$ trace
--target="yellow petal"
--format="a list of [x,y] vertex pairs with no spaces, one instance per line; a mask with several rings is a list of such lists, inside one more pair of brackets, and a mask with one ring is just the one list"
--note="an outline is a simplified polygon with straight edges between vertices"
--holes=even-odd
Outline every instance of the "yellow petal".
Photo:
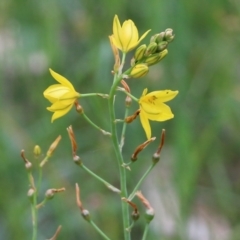
[[122,45],[123,46],[121,42],[122,30],[119,20],[117,15],[114,16],[113,25],[113,39],[112,39],[115,46],[119,48],[120,49],[122,49]]
[[75,90],[73,86],[66,78],[55,72],[51,69],[49,69],[50,72],[53,78],[60,83],[65,86],[71,89],[71,90]]
[[46,89],[43,93],[44,97],[50,101],[52,103],[53,103],[59,99],[63,95],[67,93],[70,89],[67,87],[60,84],[56,84],[52,85]]
[[148,30],[142,35],[138,41],[138,43],[143,39],[145,38],[147,34],[152,30],[150,29]]
[[163,91],[154,91],[150,93],[145,96],[147,100],[151,100],[151,99],[155,102],[156,106],[158,103],[165,102],[172,100],[178,93],[178,91],[165,90]]
[[170,107],[163,103],[162,103],[157,106],[150,106],[152,105],[142,103],[141,106],[141,111],[143,111],[148,119],[154,121],[165,121],[170,119],[174,117],[174,116],[170,108]]
[[151,129],[148,119],[145,114],[145,113],[141,111],[139,115],[140,115],[140,120],[143,128],[146,134],[147,139],[150,139],[151,137]]
[[66,105],[65,103],[61,101],[58,101],[54,103],[49,107],[47,107],[47,111],[48,110],[52,112],[59,111],[57,110],[62,110],[69,107],[69,105],[71,105],[75,102],[71,102],[71,103]]
[[54,112],[54,114],[52,116],[51,122],[52,122],[58,118],[62,117],[63,116],[69,112],[72,107],[72,105],[71,105],[66,108],[65,109]]

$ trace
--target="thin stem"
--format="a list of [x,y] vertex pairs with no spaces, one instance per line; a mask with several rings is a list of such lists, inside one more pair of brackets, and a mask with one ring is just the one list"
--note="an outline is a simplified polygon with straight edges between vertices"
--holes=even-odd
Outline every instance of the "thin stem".
[[146,240],[147,239],[147,235],[149,228],[149,223],[146,223],[143,236],[142,239],[142,240]]
[[[118,164],[120,176],[121,196],[124,197],[128,196],[127,195],[126,176],[126,169],[122,167],[123,163],[124,163],[122,155],[120,150],[119,141],[117,135],[117,130],[115,122],[114,98],[116,91],[117,86],[121,80],[122,78],[121,72],[122,70],[123,64],[125,60],[125,54],[123,54],[122,64],[121,65],[118,76],[115,73],[113,84],[110,91],[109,98],[109,104],[110,122],[111,126],[112,140]],[[126,230],[130,224],[129,223],[129,210],[128,205],[123,202],[122,203],[122,212],[123,218],[124,238],[126,240],[131,240],[130,233]]]
[[114,192],[116,192],[120,193],[120,190],[113,186],[109,183],[97,175],[85,166],[86,165],[80,164],[82,165],[78,165],[92,176],[97,179],[97,180],[101,182],[105,185],[111,190]]
[[98,226],[91,220],[89,222],[100,235],[106,240],[110,240],[110,238],[106,236]]
[[36,240],[37,238],[37,219],[38,211],[36,207],[37,201],[37,192],[36,190],[33,196],[33,202],[31,204],[32,220],[33,231],[32,240]]
[[130,195],[129,194],[128,200],[130,201],[134,198],[135,194],[138,190],[140,186],[144,180],[151,171],[155,165],[155,163],[152,163],[152,164],[147,170],[144,174],[139,181]]
[[108,98],[109,97],[108,94],[98,93],[87,93],[85,94],[81,94],[80,96],[81,98],[86,97],[99,96],[104,98]]
[[123,92],[132,99],[137,102],[139,102],[139,99],[134,96],[130,93],[128,92],[123,88],[118,88],[118,90]]
[[104,130],[91,121],[83,112],[82,114],[86,121],[87,121],[95,128],[100,131],[105,135],[110,135],[112,134]]

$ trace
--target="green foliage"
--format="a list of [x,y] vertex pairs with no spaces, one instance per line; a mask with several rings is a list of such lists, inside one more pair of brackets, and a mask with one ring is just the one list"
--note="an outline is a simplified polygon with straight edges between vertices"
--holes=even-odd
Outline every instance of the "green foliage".
[[[222,224],[216,226],[229,232],[229,239],[238,239],[240,213],[239,206],[240,176],[239,171],[240,87],[239,81],[240,9],[237,1],[195,1],[153,0],[140,2],[135,0],[129,1],[93,1],[79,0],[23,1],[3,0],[0,4],[1,11],[0,18],[0,86],[1,125],[0,142],[1,155],[0,174],[0,230],[2,239],[30,239],[31,215],[27,197],[28,182],[23,163],[20,157],[20,150],[24,148],[28,159],[34,162],[33,148],[36,143],[46,152],[52,141],[60,134],[63,138],[58,148],[49,162],[44,174],[42,194],[48,188],[64,186],[67,190],[59,196],[50,201],[39,216],[39,240],[52,236],[58,225],[63,225],[59,239],[97,239],[101,239],[80,216],[76,206],[74,188],[76,180],[81,184],[81,195],[96,222],[111,236],[119,236],[114,239],[122,239],[121,222],[112,221],[109,216],[114,219],[118,219],[117,210],[120,206],[119,199],[97,182],[75,166],[71,159],[71,149],[66,130],[70,124],[74,125],[79,146],[78,152],[85,164],[118,187],[119,183],[116,178],[117,166],[111,156],[111,142],[88,125],[73,110],[68,116],[50,123],[51,114],[44,109],[49,105],[41,93],[53,82],[48,70],[49,67],[68,78],[79,92],[91,92],[96,91],[105,92],[109,91],[113,58],[107,36],[112,33],[112,21],[114,14],[118,14],[120,20],[131,19],[137,24],[141,35],[146,29],[152,28],[151,33],[159,32],[169,27],[174,30],[175,38],[169,47],[169,53],[163,62],[151,68],[150,72],[144,79],[130,79],[129,85],[140,96],[147,80],[150,90],[165,89],[179,90],[178,98],[170,104],[175,116],[173,120],[162,124],[154,123],[152,131],[155,136],[159,136],[162,128],[166,128],[166,144],[160,161],[142,190],[152,198],[156,213],[149,239],[185,239],[189,216],[198,216],[200,210],[207,214],[205,219],[211,239],[219,239],[212,224],[208,223],[207,217],[214,221],[220,217]],[[82,99],[81,103],[90,118],[102,126],[108,126],[106,115],[108,110],[104,99]],[[127,142],[124,154],[129,157],[144,135],[139,123],[130,126],[131,132],[126,135]],[[134,186],[148,164],[151,146],[139,164],[133,166],[128,178],[130,185]],[[176,227],[168,234],[165,220],[169,217],[176,223]],[[133,232],[138,240],[144,221],[140,219]],[[171,203],[179,204],[179,208],[171,207]],[[169,187],[175,194],[169,194]],[[161,205],[166,209],[166,213],[162,210]]]

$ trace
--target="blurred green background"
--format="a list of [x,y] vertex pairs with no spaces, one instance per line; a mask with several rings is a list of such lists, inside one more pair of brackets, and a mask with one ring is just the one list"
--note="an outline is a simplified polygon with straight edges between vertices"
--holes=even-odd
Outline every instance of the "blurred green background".
[[[42,188],[40,194],[43,198],[46,189],[65,187],[66,191],[55,196],[39,213],[39,239],[51,238],[59,224],[63,227],[58,239],[79,239],[88,240],[101,238],[81,216],[75,202],[75,182],[80,185],[83,204],[90,212],[93,219],[108,235],[111,239],[122,239],[122,224],[119,198],[79,168],[72,162],[70,145],[67,134],[66,127],[73,124],[79,148],[78,153],[87,166],[113,184],[119,187],[118,170],[109,139],[91,127],[73,110],[67,116],[50,123],[51,113],[45,109],[49,104],[41,93],[50,85],[55,83],[48,70],[49,67],[68,78],[79,92],[108,92],[112,81],[111,71],[113,64],[113,58],[108,39],[108,35],[112,34],[112,22],[114,14],[118,14],[120,21],[131,19],[135,22],[141,34],[148,29],[152,29],[149,36],[142,42],[148,43],[150,36],[169,28],[173,28],[176,38],[169,46],[169,55],[159,64],[152,67],[147,77],[129,80],[132,93],[137,97],[141,95],[143,88],[148,87],[149,91],[160,89],[180,90],[179,95],[169,103],[175,115],[173,120],[162,123],[152,123],[153,134],[159,138],[146,149],[128,174],[129,190],[130,192],[151,162],[151,156],[157,147],[162,127],[166,129],[166,143],[162,152],[161,160],[146,180],[141,189],[154,208],[156,215],[152,223],[148,239],[181,240],[216,240],[240,239],[240,143],[239,139],[240,127],[240,14],[240,3],[236,0],[189,1],[166,0],[132,1],[98,0],[50,0],[46,1],[20,0],[0,0],[0,120],[1,124],[0,141],[0,239],[31,239],[31,218],[30,205],[26,195],[29,187],[26,172],[20,154],[20,149],[25,149],[27,158],[36,166],[38,161],[33,157],[33,146],[39,143],[44,153],[58,135],[62,135],[62,139],[54,155],[44,169]],[[108,131],[109,125],[107,105],[106,100],[98,98],[90,98],[80,100],[86,114],[99,125]],[[124,156],[128,160],[135,147],[146,139],[139,120],[128,126]],[[144,209],[136,199],[142,215],[132,232],[133,240],[141,239],[144,223]],[[118,99],[117,117],[122,119],[124,96],[120,92]],[[133,104],[131,112],[137,110],[137,105]]]

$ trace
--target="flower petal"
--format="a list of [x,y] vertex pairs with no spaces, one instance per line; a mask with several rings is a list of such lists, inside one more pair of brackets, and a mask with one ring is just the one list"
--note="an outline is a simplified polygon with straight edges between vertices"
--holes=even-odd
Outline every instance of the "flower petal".
[[58,101],[54,103],[49,107],[47,107],[47,111],[48,110],[52,112],[53,112],[65,109],[66,108],[70,106],[68,105],[73,105],[74,102],[71,103],[66,105],[65,103],[61,101]]
[[72,105],[69,106],[62,110],[57,111],[56,110],[52,116],[51,122],[52,122],[58,118],[59,118],[63,116],[69,112],[72,107]]
[[113,25],[113,39],[112,39],[115,46],[120,49],[122,50],[123,45],[121,41],[122,31],[122,29],[117,15],[114,16]]
[[53,103],[58,100],[58,99],[62,97],[62,95],[63,95],[69,92],[70,89],[67,87],[60,84],[56,84],[49,86],[43,93],[44,97],[50,101],[52,103]]
[[141,124],[146,134],[147,139],[150,139],[151,137],[151,128],[149,123],[148,118],[142,110],[139,115],[140,117]]
[[150,29],[148,30],[142,35],[138,41],[139,44],[141,40],[145,38],[147,34],[152,30]]
[[[170,108],[170,107],[163,103],[162,103],[157,106],[153,107],[152,107],[151,111],[145,111],[147,109],[144,109],[143,106],[144,104],[141,105],[141,110],[145,112],[146,117],[150,120],[155,121],[165,121],[170,119],[174,117],[174,116]],[[148,107],[150,106],[144,105]]]
[[154,91],[146,95],[146,98],[151,99],[156,103],[154,104],[157,104],[161,102],[166,102],[172,100],[178,93],[178,91],[165,90],[163,91]]
[[49,69],[50,72],[53,78],[60,83],[65,86],[69,88],[70,88],[70,89],[75,91],[74,87],[73,86],[66,78],[55,72],[51,69]]

